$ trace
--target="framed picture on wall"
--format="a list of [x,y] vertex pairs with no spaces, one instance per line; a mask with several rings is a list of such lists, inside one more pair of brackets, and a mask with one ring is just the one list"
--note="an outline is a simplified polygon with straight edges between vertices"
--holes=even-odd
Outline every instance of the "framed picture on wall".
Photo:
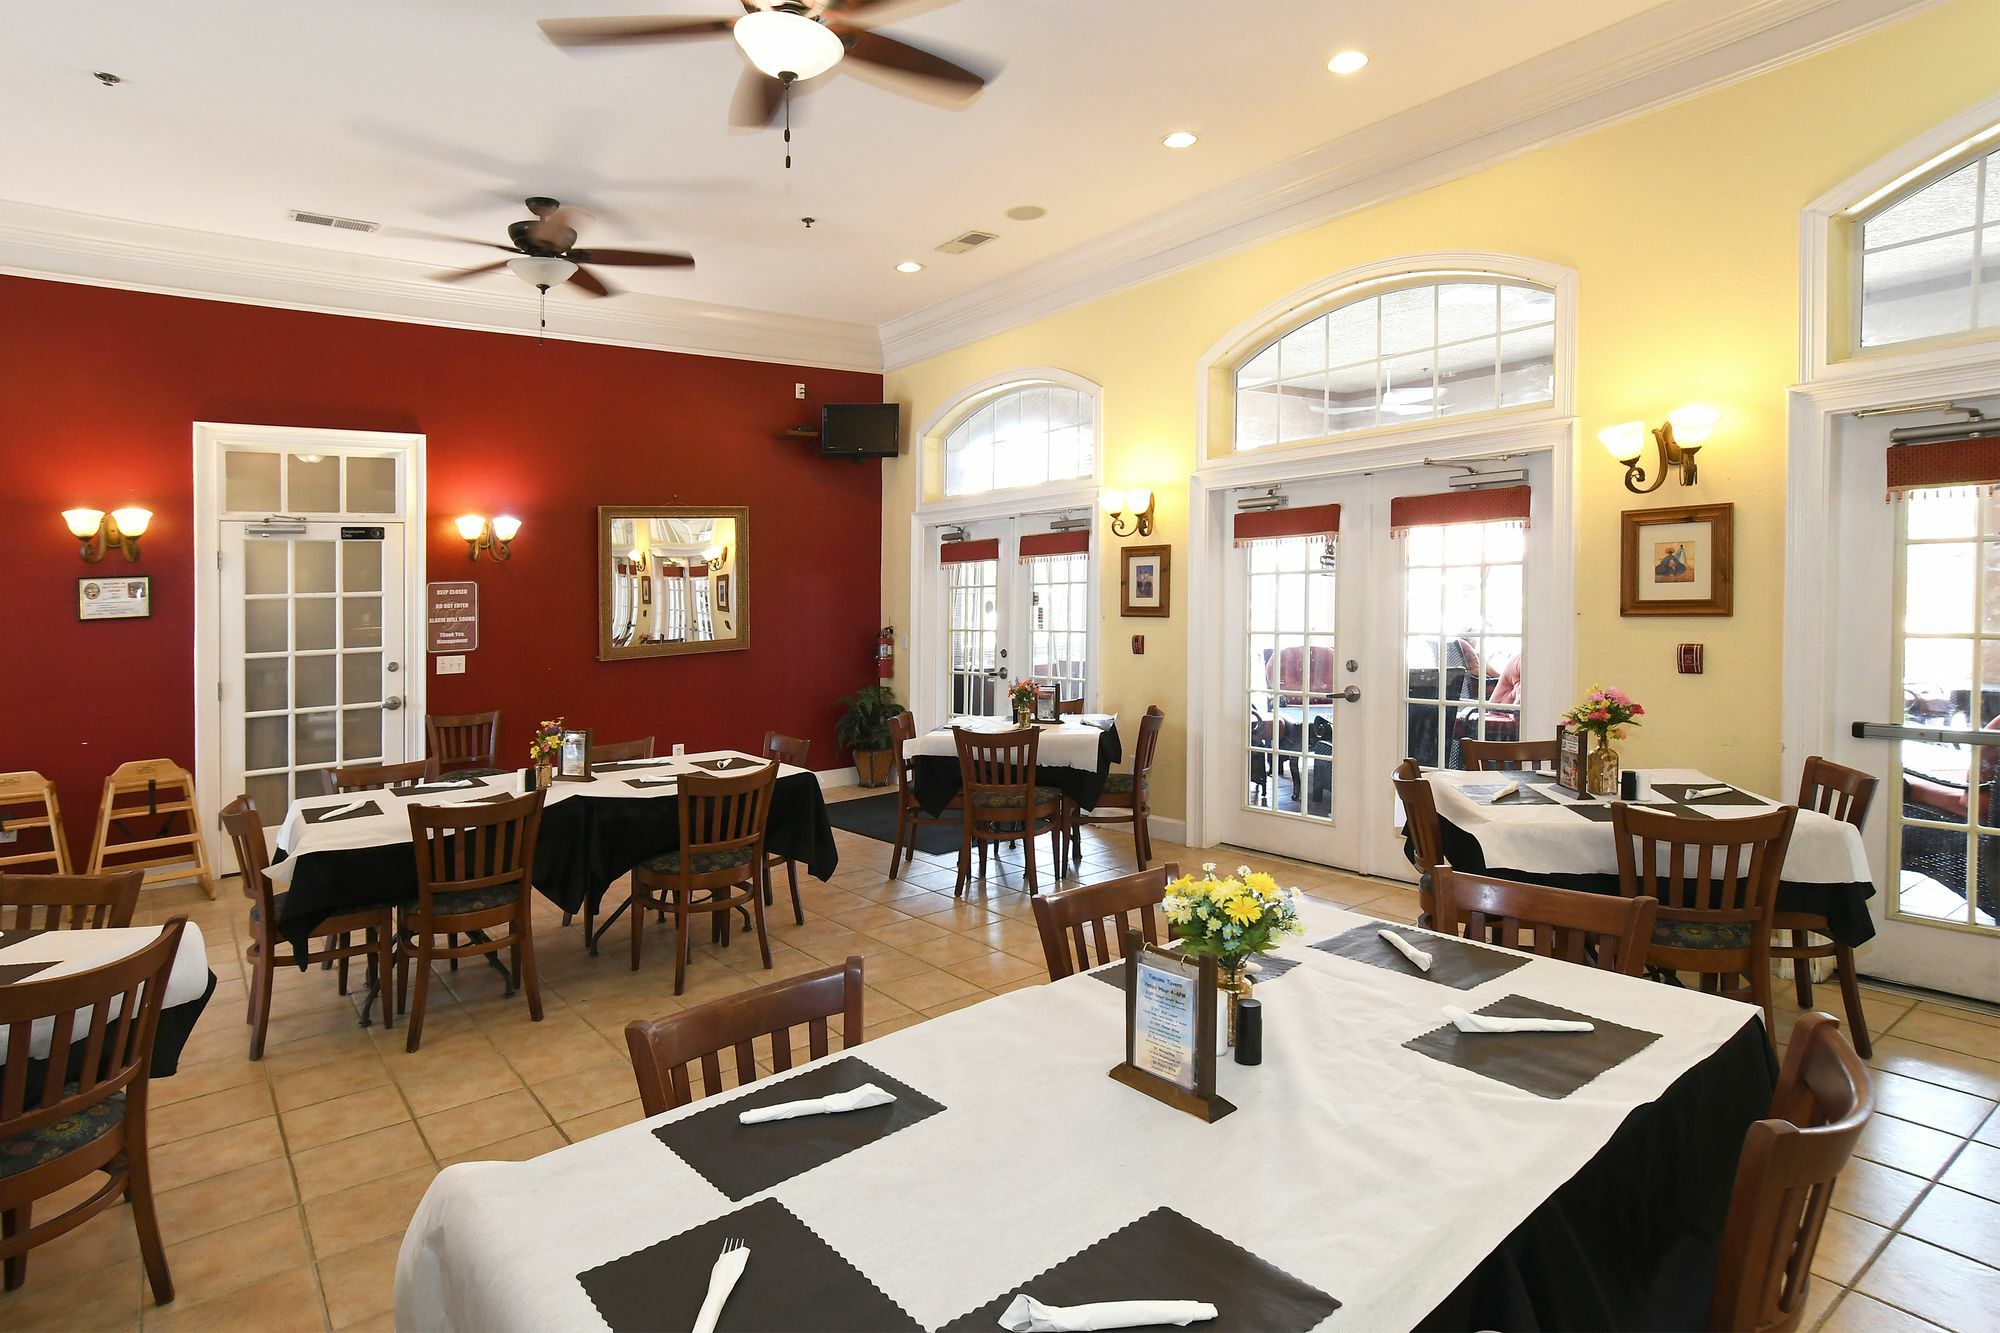
[[78,579],[78,619],[82,621],[145,618],[151,617],[150,576],[128,576],[114,577],[88,577]]
[[1170,547],[1165,545],[1123,547],[1121,553],[1121,615],[1131,617],[1167,617],[1170,613]]
[[1621,616],[1729,616],[1733,614],[1733,505],[1725,504],[1625,511],[1622,516],[1621,545]]
[[725,574],[715,576],[715,602],[716,610],[726,613],[730,611],[730,588],[731,576]]
[[638,583],[641,604],[647,606],[652,605],[652,581],[650,577],[640,577]]

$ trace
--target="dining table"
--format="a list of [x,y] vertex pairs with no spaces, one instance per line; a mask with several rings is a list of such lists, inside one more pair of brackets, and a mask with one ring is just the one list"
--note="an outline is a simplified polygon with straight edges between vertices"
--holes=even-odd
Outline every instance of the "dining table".
[[[57,979],[113,963],[137,953],[158,939],[164,927],[150,926],[55,929],[7,929],[0,932],[0,987]],[[174,1075],[182,1052],[218,983],[207,961],[205,941],[199,926],[190,920],[184,926],[163,996],[149,1069],[152,1078]],[[42,1018],[33,1025],[30,1036],[30,1061],[46,1060],[54,1033],[54,1018]],[[88,1009],[79,1012],[73,1032],[86,1032]],[[9,1032],[0,1029],[0,1061],[9,1049]]]
[[[525,1161],[458,1163],[435,1176],[402,1239],[396,1274],[396,1327],[407,1330],[630,1330],[692,1327],[724,1245],[747,1245],[747,1264],[716,1325],[719,1330],[990,1330],[1016,1294],[1058,1305],[1141,1298],[1210,1301],[1220,1312],[1203,1330],[1700,1327],[1743,1134],[1768,1112],[1776,1071],[1760,1010],[1728,999],[1387,923],[1309,899],[1300,908],[1306,932],[1263,960],[1254,985],[1262,1016],[1261,1063],[1217,1059],[1214,1089],[1236,1109],[1210,1123],[1110,1077],[1126,1047],[1123,963],[1016,990]],[[872,1084],[893,1100],[842,1114],[742,1123],[743,1111]],[[1444,1008],[1589,1021],[1590,1032],[1460,1033]],[[1434,956],[1424,972],[1379,934],[1387,929]]]
[[[1621,892],[1610,801],[1577,794],[1559,786],[1553,773],[1538,771],[1468,771],[1436,769],[1425,772],[1438,811],[1443,859],[1456,870],[1606,894]],[[1865,847],[1856,826],[1813,809],[1799,810],[1780,875],[1776,910],[1824,916],[1835,941],[1857,948],[1876,933],[1867,903],[1875,892]],[[1767,813],[1784,804],[1692,769],[1664,768],[1637,771],[1643,793],[1628,804],[1689,818],[1724,821]]]
[[[1112,767],[1123,761],[1122,744],[1115,714],[1071,714],[1054,723],[1038,722],[1036,784],[1059,789],[1076,809],[1094,809]],[[913,793],[919,805],[932,816],[941,815],[963,788],[954,729],[998,734],[1019,729],[1010,717],[962,716],[904,743],[904,757],[913,760]]]
[[[410,806],[489,802],[519,796],[531,786],[529,773],[508,772],[455,775],[404,788],[302,798],[292,804],[276,836],[278,854],[268,873],[282,895],[276,906],[276,926],[301,951],[320,922],[343,913],[413,901],[418,894]],[[678,787],[685,775],[739,775],[771,761],[739,751],[721,750],[596,764],[587,780],[557,780],[547,788],[532,873],[535,889],[567,912],[595,911],[609,887],[643,860],[678,847]],[[816,878],[827,881],[838,869],[838,854],[817,774],[781,763],[773,788],[765,835],[767,851],[797,862]]]

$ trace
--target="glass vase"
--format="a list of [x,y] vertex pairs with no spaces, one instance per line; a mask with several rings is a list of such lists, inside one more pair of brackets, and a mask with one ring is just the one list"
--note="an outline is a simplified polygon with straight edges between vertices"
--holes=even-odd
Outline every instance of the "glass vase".
[[1227,997],[1226,1020],[1219,1049],[1233,1049],[1236,1043],[1238,1015],[1241,1002],[1251,997],[1253,986],[1249,975],[1250,959],[1246,957],[1231,958],[1218,956],[1217,989]]
[[1587,788],[1592,795],[1616,800],[1621,794],[1621,768],[1618,753],[1606,743],[1601,743],[1590,754],[1587,766]]

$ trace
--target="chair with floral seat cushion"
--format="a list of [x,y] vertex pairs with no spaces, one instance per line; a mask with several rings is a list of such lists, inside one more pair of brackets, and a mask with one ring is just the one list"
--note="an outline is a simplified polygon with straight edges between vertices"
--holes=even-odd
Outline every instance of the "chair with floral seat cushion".
[[[174,1291],[154,1206],[147,1132],[151,1060],[157,1024],[187,919],[176,916],[152,942],[123,958],[86,971],[0,986],[0,1029],[7,1047],[0,1059],[0,1251],[7,1290],[19,1288],[26,1279],[29,1250],[70,1232],[121,1201],[130,1201],[146,1276],[157,1305],[171,1303]],[[106,1183],[63,1211],[35,1223],[34,1204],[102,1172]]]
[[1034,898],[1033,911],[1051,983],[1124,956],[1127,932],[1136,929],[1148,944],[1160,944],[1171,931],[1160,908],[1169,883],[1179,875],[1177,866],[1169,864],[1093,884],[1077,887]]
[[969,889],[974,848],[978,849],[979,874],[984,878],[989,844],[1020,842],[1024,848],[1025,876],[1030,896],[1039,892],[1035,840],[1046,832],[1054,842],[1053,863],[1059,876],[1066,868],[1065,833],[1068,819],[1066,799],[1058,788],[1040,786],[1036,778],[1040,731],[1032,727],[993,732],[952,728],[959,759],[963,804],[961,850],[954,895],[961,895]]
[[143,879],[139,870],[126,870],[98,876],[59,874],[0,874],[0,930],[100,929],[131,926]]
[[1613,802],[1611,812],[1623,896],[1651,896],[1660,903],[1646,962],[1648,972],[1662,977],[1683,972],[1698,974],[1704,990],[1751,1001],[1763,1010],[1767,1035],[1774,1037],[1770,989],[1770,938],[1778,884],[1797,814],[1794,805],[1742,818],[1687,817]]
[[1542,740],[1484,740],[1464,739],[1459,742],[1460,755],[1469,769],[1476,771],[1554,771],[1558,758],[1558,743],[1553,737]]
[[[1152,855],[1150,836],[1150,777],[1164,720],[1164,712],[1156,705],[1149,707],[1141,721],[1131,772],[1109,772],[1097,804],[1088,811],[1075,811],[1072,823],[1075,831],[1086,825],[1128,823],[1132,826],[1137,869],[1145,870]],[[1072,862],[1081,862],[1081,839],[1072,836]]]
[[1433,928],[1437,916],[1433,880],[1438,868],[1444,864],[1441,829],[1433,792],[1415,758],[1405,757],[1393,772],[1392,785],[1404,811],[1407,854],[1418,874],[1419,913],[1417,923],[1422,928]]
[[765,834],[778,765],[771,763],[736,775],[690,774],[680,777],[677,796],[678,848],[648,858],[631,871],[631,896],[623,909],[631,912],[630,964],[633,971],[639,968],[645,919],[649,912],[671,913],[676,933],[675,995],[683,994],[691,947],[690,922],[697,915],[709,916],[716,939],[726,944],[730,911],[741,908],[749,914],[766,970],[774,966],[765,921],[763,887],[767,876]]
[[[1856,964],[1851,946],[1833,938],[1828,918],[1820,914],[1779,910],[1774,912],[1774,926],[1782,940],[1788,932],[1790,945],[1772,943],[1772,958],[1792,963],[1798,1006],[1807,1012],[1813,1008],[1813,962],[1830,959],[1842,996],[1853,1047],[1863,1059],[1872,1058],[1872,1045],[1859,991]],[[1876,777],[1813,755],[1804,762],[1798,805],[1863,829],[1878,782]],[[1824,936],[1826,943],[1812,943],[1812,935]]]
[[963,793],[953,796],[942,812],[934,816],[926,811],[916,797],[915,759],[908,753],[908,747],[915,738],[914,716],[906,710],[888,718],[887,722],[897,782],[898,817],[889,873],[891,880],[897,876],[899,859],[904,870],[913,862],[919,830],[926,825],[959,826],[963,817]]
[[1504,879],[1438,867],[1433,872],[1436,931],[1634,977],[1643,974],[1658,905],[1649,897],[1628,898]]
[[496,774],[497,741],[500,712],[495,711],[465,715],[427,715],[425,721],[429,755],[441,771],[462,776]]
[[[789,736],[775,731],[766,731],[762,752],[764,758],[801,769],[806,769],[811,745],[808,739]],[[777,853],[767,853],[766,871],[782,866],[785,870],[794,912],[795,924],[805,924],[799,886],[797,862],[791,858]],[[767,872],[763,889],[765,906],[772,905],[772,891]]]

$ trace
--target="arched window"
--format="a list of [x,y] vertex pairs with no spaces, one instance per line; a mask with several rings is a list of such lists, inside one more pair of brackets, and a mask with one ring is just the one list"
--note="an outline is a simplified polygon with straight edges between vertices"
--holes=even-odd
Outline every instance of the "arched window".
[[1095,474],[1096,420],[1094,395],[1075,387],[1049,382],[1031,382],[1008,387],[980,403],[947,433],[943,441],[943,496],[956,497],[1001,490],[1092,478]]
[[1921,179],[1913,187],[1894,191],[1856,216],[1854,251],[1857,257],[1859,347],[1866,349],[2000,326],[2000,164],[1992,151]]
[[1256,351],[1235,371],[1235,450],[1303,442],[1356,431],[1549,403],[1555,397],[1556,299],[1550,288],[1514,279],[1416,274],[1326,308]]

